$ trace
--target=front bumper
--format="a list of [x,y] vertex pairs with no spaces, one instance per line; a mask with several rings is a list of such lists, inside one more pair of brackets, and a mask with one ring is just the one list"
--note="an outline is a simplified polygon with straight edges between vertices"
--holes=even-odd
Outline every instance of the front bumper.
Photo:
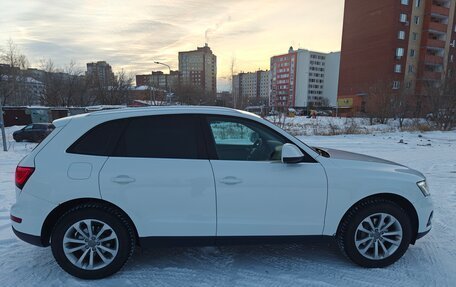
[[425,236],[429,233],[431,229],[428,230],[424,232],[418,233],[416,239],[417,240]]

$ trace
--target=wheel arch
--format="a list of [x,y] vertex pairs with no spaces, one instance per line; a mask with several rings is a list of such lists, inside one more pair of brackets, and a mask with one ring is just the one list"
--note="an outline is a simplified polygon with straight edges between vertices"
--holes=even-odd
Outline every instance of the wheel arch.
[[414,206],[409,200],[402,196],[396,194],[388,193],[378,193],[380,194],[371,195],[362,199],[358,201],[348,208],[344,215],[339,222],[336,235],[339,234],[342,223],[343,223],[351,210],[358,205],[367,200],[376,199],[382,199],[389,200],[396,203],[404,209],[408,215],[411,221],[412,227],[412,237],[411,244],[415,244],[417,238],[419,223],[418,215]]
[[43,246],[50,246],[50,238],[54,227],[58,220],[65,212],[74,207],[82,204],[93,203],[97,203],[109,206],[114,208],[118,210],[126,218],[133,229],[135,233],[136,240],[139,244],[139,236],[135,225],[128,214],[120,208],[114,204],[110,202],[101,199],[93,198],[81,198],[68,201],[60,204],[51,211],[46,218],[43,224],[41,231],[41,241]]

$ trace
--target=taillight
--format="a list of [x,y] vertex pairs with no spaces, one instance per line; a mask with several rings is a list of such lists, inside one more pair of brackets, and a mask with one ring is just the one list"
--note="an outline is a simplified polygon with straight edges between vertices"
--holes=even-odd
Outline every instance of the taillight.
[[22,189],[30,177],[33,173],[35,169],[36,168],[30,167],[25,167],[17,166],[15,176],[15,182],[16,186],[20,189]]

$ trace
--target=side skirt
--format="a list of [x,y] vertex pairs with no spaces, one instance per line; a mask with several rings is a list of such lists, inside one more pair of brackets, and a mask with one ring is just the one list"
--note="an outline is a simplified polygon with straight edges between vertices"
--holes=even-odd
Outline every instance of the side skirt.
[[214,236],[200,237],[165,237],[156,236],[152,237],[140,237],[140,245],[146,247],[146,246],[157,247],[181,247],[210,246],[242,245],[251,245],[274,244],[297,244],[327,242],[334,241],[334,236],[222,236],[218,237]]

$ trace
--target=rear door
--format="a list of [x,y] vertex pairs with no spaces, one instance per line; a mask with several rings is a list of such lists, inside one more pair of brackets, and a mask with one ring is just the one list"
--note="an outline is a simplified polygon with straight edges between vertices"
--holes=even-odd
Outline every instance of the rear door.
[[201,131],[200,117],[192,115],[162,115],[158,116],[137,117],[130,119],[118,143],[114,156],[109,157],[100,174],[100,187],[102,198],[114,203],[128,213],[136,225],[140,237],[157,236],[215,236],[216,230],[216,207],[214,179],[210,163],[207,158],[205,145]]

